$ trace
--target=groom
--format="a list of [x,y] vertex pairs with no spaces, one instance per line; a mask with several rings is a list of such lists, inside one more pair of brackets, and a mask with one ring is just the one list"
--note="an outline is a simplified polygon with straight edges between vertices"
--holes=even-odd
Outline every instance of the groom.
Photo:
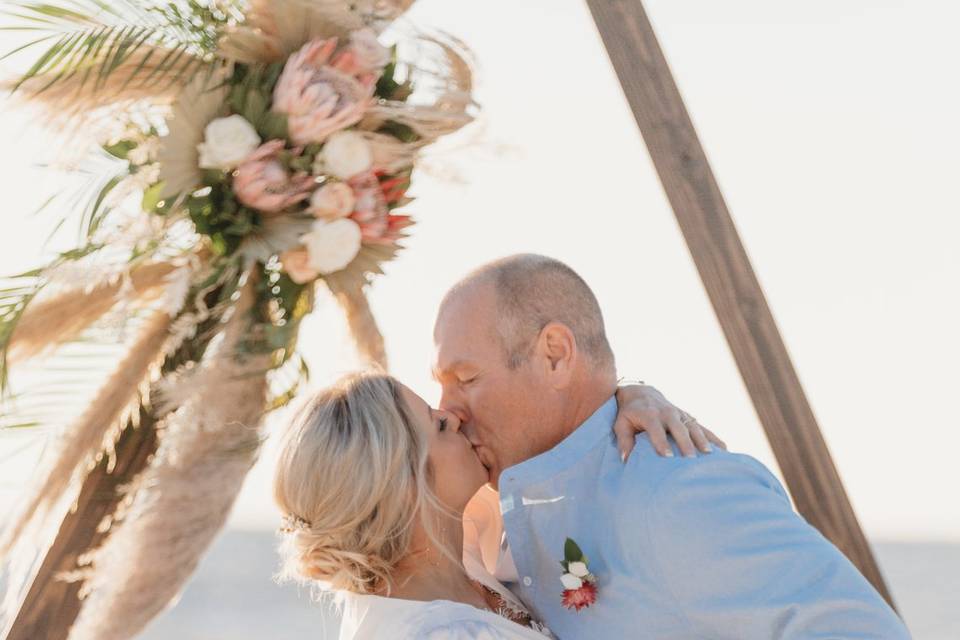
[[[691,460],[657,456],[643,434],[624,465],[610,433],[616,414],[616,370],[598,303],[586,283],[564,263],[538,255],[517,255],[482,266],[452,288],[441,305],[434,333],[436,348],[435,374],[442,387],[441,408],[456,413],[499,493],[505,533],[504,566],[516,566],[510,587],[555,634],[562,638],[733,638],[910,638],[909,633],[893,611],[838,549],[792,510],[786,491],[764,466],[749,456],[720,451]],[[565,539],[576,540],[599,587],[595,603],[576,612],[562,606]]]

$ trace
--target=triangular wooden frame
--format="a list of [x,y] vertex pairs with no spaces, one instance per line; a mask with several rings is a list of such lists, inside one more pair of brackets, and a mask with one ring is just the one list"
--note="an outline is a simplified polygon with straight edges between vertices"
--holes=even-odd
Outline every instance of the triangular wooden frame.
[[709,297],[795,503],[799,512],[849,557],[892,607],[894,603],[869,545],[861,529],[750,262],[641,0],[586,0],[595,21]]

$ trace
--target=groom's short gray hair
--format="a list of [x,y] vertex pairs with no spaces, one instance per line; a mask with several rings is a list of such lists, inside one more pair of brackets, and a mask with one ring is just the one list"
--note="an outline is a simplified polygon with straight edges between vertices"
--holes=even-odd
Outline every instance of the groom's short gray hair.
[[567,326],[574,334],[578,347],[597,368],[613,367],[614,357],[606,336],[602,313],[598,301],[589,286],[572,268],[557,259],[535,254],[517,254],[500,259],[482,266],[470,274],[449,293],[448,297],[461,287],[474,283],[488,282],[493,285],[497,304],[497,331],[503,343],[509,368],[516,369],[527,361],[533,350],[536,338],[548,323],[557,322]]

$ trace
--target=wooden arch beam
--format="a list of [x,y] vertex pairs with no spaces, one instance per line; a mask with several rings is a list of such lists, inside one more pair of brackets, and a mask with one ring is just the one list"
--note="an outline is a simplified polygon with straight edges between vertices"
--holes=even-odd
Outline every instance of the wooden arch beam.
[[663,53],[640,0],[586,0],[588,4],[709,297],[799,512],[847,555],[892,607],[894,603],[851,505],[750,262]]

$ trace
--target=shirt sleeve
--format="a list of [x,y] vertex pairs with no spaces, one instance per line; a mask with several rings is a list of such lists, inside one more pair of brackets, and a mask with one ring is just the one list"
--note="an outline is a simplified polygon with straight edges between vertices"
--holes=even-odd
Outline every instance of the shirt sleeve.
[[910,639],[909,632],[893,611],[851,562],[832,544],[793,510],[786,492],[776,478],[758,461],[743,455],[711,454],[679,466],[654,489],[646,522],[653,558],[638,558],[634,561],[655,563],[665,589],[700,636],[719,638],[776,638],[789,639],[858,638]]

